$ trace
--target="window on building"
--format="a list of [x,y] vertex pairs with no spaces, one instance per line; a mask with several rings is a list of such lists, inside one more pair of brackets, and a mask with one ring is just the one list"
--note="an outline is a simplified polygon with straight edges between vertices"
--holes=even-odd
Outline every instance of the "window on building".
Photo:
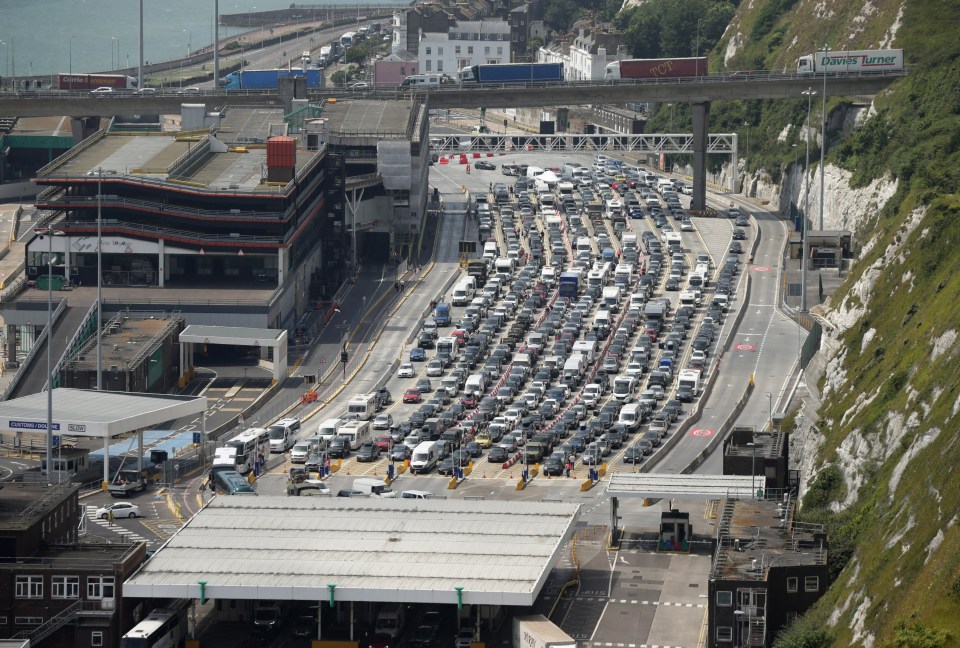
[[489,46],[485,46],[484,49],[484,55],[489,55],[490,53],[490,48]]
[[115,597],[115,581],[114,577],[100,576],[89,576],[87,579],[87,598],[92,600],[107,599],[111,599]]
[[443,60],[438,60],[437,71],[439,72],[443,72]]
[[17,599],[36,599],[43,598],[43,576],[16,576],[15,595]]
[[98,647],[103,645],[103,632],[99,631],[93,631],[91,634],[91,646]]
[[456,47],[455,45],[455,53],[456,55],[460,55],[461,53],[461,46],[457,45]]
[[438,52],[438,56],[443,56],[443,49],[442,47],[438,47],[437,54]]
[[819,591],[819,577],[815,576],[807,576],[804,580],[804,588],[805,592],[815,592]]
[[425,71],[427,72],[431,72],[432,70],[432,61],[428,59],[425,63]]
[[733,602],[733,595],[732,591],[717,590],[716,595],[716,606],[731,606]]
[[14,624],[19,626],[30,625],[43,625],[43,617],[38,617],[18,616],[14,618]]
[[472,46],[468,46],[468,53],[469,55],[473,55],[474,53],[474,47]]
[[502,56],[503,54],[503,48],[502,46],[498,46],[497,49],[497,54],[498,56]]
[[733,628],[729,626],[718,626],[716,629],[716,640],[719,642],[726,642],[724,643],[732,642],[733,638]]
[[74,599],[79,598],[80,581],[79,576],[54,576],[52,579],[52,598],[59,599]]
[[796,593],[798,590],[798,577],[788,577],[786,583],[786,589],[788,593]]

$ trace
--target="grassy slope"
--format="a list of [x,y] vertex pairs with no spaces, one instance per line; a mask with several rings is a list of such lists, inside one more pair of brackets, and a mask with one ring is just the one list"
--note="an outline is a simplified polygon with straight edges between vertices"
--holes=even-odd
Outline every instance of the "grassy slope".
[[[837,518],[836,537],[852,540],[852,559],[806,623],[812,636],[826,627],[824,622],[832,611],[842,609],[838,622],[814,643],[783,644],[854,646],[853,617],[865,596],[872,602],[860,610],[864,630],[876,636],[878,646],[960,645],[960,527],[954,517],[960,509],[960,480],[953,471],[960,461],[960,418],[951,411],[960,394],[960,344],[932,362],[930,341],[949,329],[960,330],[960,142],[960,2],[908,0],[895,46],[904,48],[914,73],[875,103],[881,115],[828,155],[832,161],[853,171],[858,184],[889,171],[901,179],[901,191],[860,236],[880,241],[852,273],[846,287],[901,233],[901,223],[916,206],[927,205],[926,216],[904,245],[905,261],[885,269],[876,285],[869,315],[845,334],[849,388],[825,403],[822,420],[839,422],[861,394],[878,396],[852,421],[826,429],[821,461],[829,464],[836,456],[837,447],[856,429],[874,443],[884,443],[888,414],[919,414],[920,426],[910,431],[886,463],[868,466],[869,478],[853,508]],[[763,39],[748,42],[728,67],[789,67],[791,60],[825,42],[841,47],[854,24],[863,27],[849,48],[876,46],[896,16],[900,2],[873,1],[876,11],[864,21],[854,21],[864,2],[825,3],[836,14],[828,20],[818,20],[815,3],[808,0],[787,9]],[[787,159],[772,141],[791,108],[769,102],[752,121],[762,133],[751,140],[772,143],[753,155],[760,162]],[[913,442],[933,428],[942,430],[934,442],[919,452],[906,469],[894,494],[888,491],[891,474]],[[718,52],[738,30],[747,36],[770,0],[743,3]],[[864,333],[873,327],[878,334],[861,352]],[[732,121],[752,106],[727,107]],[[941,533],[939,548],[928,554],[929,543]],[[833,488],[825,499],[842,497],[842,487]],[[793,124],[803,119],[793,107]]]

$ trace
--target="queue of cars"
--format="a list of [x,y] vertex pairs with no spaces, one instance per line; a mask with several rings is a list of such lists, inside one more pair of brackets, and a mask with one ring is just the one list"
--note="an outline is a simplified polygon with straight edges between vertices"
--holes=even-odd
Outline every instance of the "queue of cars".
[[397,371],[402,396],[390,412],[379,411],[393,400],[385,389],[378,393],[369,423],[373,433],[358,446],[342,435],[329,435],[324,448],[309,447],[307,466],[354,453],[358,462],[411,461],[411,472],[452,474],[456,468],[481,459],[496,465],[515,459],[540,466],[546,475],[562,475],[579,465],[593,466],[614,461],[634,466],[657,449],[683,414],[685,405],[700,397],[718,332],[734,292],[739,263],[736,246],[717,269],[709,254],[692,254],[679,231],[689,220],[673,183],[599,155],[592,169],[571,162],[554,171],[561,180],[548,186],[534,178],[518,177],[511,189],[500,182],[475,205],[483,256],[453,288],[452,303],[437,303],[416,334],[417,346],[407,353]]
[[404,391],[403,401],[418,408],[394,422],[397,443],[415,452],[422,443],[437,443],[441,449],[436,468],[443,474],[486,454],[487,461],[498,464],[515,457],[541,465],[546,474],[563,475],[570,464],[598,465],[620,455],[625,463],[637,463],[656,449],[682,414],[684,405],[698,399],[718,330],[732,294],[739,265],[734,250],[717,271],[709,255],[692,255],[684,247],[680,230],[693,228],[673,183],[598,155],[593,170],[572,163],[554,171],[562,180],[547,187],[534,178],[518,177],[512,188],[500,183],[477,201],[476,210],[485,263],[484,276],[468,282],[470,289],[454,290],[455,310],[443,302],[423,321],[416,346],[402,362],[396,376],[414,382]]

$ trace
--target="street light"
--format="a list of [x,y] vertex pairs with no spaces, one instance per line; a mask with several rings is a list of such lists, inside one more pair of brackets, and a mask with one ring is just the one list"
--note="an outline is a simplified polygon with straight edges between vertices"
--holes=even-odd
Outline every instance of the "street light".
[[47,263],[48,267],[47,282],[48,301],[47,336],[46,342],[47,346],[47,368],[46,372],[47,384],[47,413],[46,436],[46,472],[48,485],[52,485],[53,449],[52,404],[53,377],[52,366],[52,333],[53,319],[52,296],[52,278],[53,258],[52,241],[55,236],[63,236],[64,232],[47,227],[34,230],[41,240],[46,236],[48,241],[48,252]]
[[101,345],[102,323],[102,233],[101,229],[102,219],[102,192],[101,188],[102,178],[102,166],[98,170],[97,195],[97,337],[97,352],[96,356],[97,372],[96,388],[98,392],[102,390],[102,356]]
[[[822,112],[821,148],[820,163],[820,180],[821,184],[820,191],[820,203],[819,230],[822,232],[824,228],[824,214],[825,168],[826,132],[827,123],[826,110],[826,81],[827,77],[826,70],[826,66],[824,66],[823,81]],[[825,44],[823,50],[825,59],[828,55],[829,45]]]
[[807,96],[808,100],[808,105],[806,129],[806,158],[804,170],[805,181],[802,221],[802,236],[801,240],[802,244],[801,263],[802,272],[801,293],[801,303],[800,308],[801,312],[806,312],[807,307],[807,222],[809,191],[809,176],[808,172],[810,152],[810,121],[812,98],[816,93],[811,87],[800,94]]
[[115,36],[111,38],[111,65],[110,69],[115,71],[116,67],[114,61],[114,44],[119,38]]
[[751,474],[751,495],[752,499],[756,499],[755,478],[755,467],[756,445],[754,442],[749,442],[745,445],[751,448],[752,453]]
[[768,426],[771,431],[773,426],[772,411],[772,394],[769,392],[767,392],[766,395],[768,399]]
[[69,52],[68,57],[69,59],[68,70],[72,75],[72,34],[69,38]]
[[188,60],[192,51],[192,31],[189,29],[184,29],[181,32],[188,33],[188,41],[186,57]]
[[699,77],[699,56],[700,34],[700,30],[702,19],[698,19],[697,24],[696,38],[695,53],[695,59],[694,63],[695,67],[695,77]]

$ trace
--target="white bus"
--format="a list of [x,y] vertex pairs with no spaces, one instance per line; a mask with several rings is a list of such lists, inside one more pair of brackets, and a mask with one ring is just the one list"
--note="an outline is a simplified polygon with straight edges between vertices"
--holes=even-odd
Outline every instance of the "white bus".
[[181,645],[187,637],[187,628],[186,605],[180,607],[158,608],[150,612],[148,616],[121,637],[120,648],[165,648]]
[[269,432],[262,428],[249,428],[236,437],[226,442],[223,446],[236,448],[236,471],[242,474],[246,474],[253,469],[258,461],[262,465],[269,454]]
[[356,33],[351,31],[343,34],[340,38],[340,43],[343,48],[349,48],[354,42],[356,38]]

